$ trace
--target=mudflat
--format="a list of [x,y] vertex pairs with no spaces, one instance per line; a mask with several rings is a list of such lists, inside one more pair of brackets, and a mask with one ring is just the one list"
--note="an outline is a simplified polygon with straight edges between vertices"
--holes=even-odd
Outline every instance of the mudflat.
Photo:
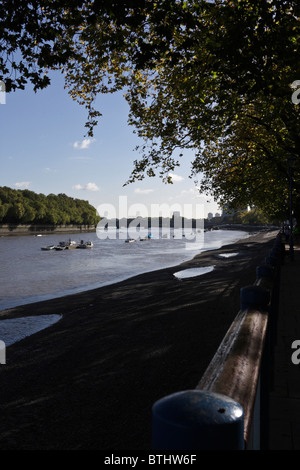
[[[1,385],[0,390],[0,449],[5,450],[106,450],[151,450],[151,409],[154,401],[174,392],[195,388],[240,308],[240,289],[255,282],[256,267],[263,264],[273,245],[277,232],[263,231],[217,250],[208,251],[181,265],[136,276],[122,282],[77,294],[27,305],[1,312],[0,319],[13,318],[36,315],[61,314],[63,319],[53,325],[8,347],[6,353],[6,364],[0,366]],[[173,274],[183,269],[214,266],[214,271],[198,276],[178,280]],[[231,257],[220,257],[223,253],[235,255]]]

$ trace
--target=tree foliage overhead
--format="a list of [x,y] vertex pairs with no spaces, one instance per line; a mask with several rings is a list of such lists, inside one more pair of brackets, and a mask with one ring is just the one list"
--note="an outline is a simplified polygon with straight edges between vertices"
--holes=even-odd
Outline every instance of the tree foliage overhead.
[[38,194],[29,190],[17,190],[6,187],[0,187],[0,223],[7,224],[35,224],[58,225],[66,225],[70,224],[81,225],[95,225],[99,222],[100,218],[96,213],[96,209],[86,201],[69,197],[64,194],[53,195],[52,193],[47,196],[43,194]]
[[[284,205],[288,195],[288,157],[292,154],[297,158],[294,173],[294,191],[298,207],[300,179],[299,174],[300,142],[299,106],[291,101],[292,85],[300,77],[299,26],[300,6],[298,0],[190,0],[143,0],[139,1],[78,0],[71,2],[42,1],[34,2],[2,2],[2,8],[9,13],[0,24],[6,28],[1,44],[3,78],[7,79],[7,71],[21,74],[18,78],[9,78],[11,87],[23,87],[25,79],[32,81],[37,89],[46,85],[48,78],[42,74],[48,68],[59,68],[65,73],[67,86],[73,99],[86,106],[88,111],[87,133],[92,134],[101,112],[95,106],[98,94],[123,90],[130,108],[129,121],[144,142],[140,147],[141,156],[136,162],[129,182],[158,174],[168,182],[168,174],[181,162],[174,155],[176,150],[192,149],[196,153],[191,172],[199,181],[200,189],[209,191],[222,201],[235,206],[253,204],[275,214]],[[17,64],[10,59],[18,50],[23,60]]]

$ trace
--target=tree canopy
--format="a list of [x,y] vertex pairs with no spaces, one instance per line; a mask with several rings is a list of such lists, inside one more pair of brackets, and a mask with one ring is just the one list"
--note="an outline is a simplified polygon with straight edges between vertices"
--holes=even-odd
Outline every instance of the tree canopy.
[[[191,0],[93,1],[76,0],[75,2],[42,1],[34,2],[2,2],[3,11],[9,11],[0,24],[6,30],[1,45],[2,56],[0,66],[4,78],[12,88],[25,86],[25,80],[30,80],[37,89],[48,85],[47,68],[61,69],[65,74],[66,84],[73,99],[86,106],[88,111],[87,130],[91,136],[101,112],[93,107],[98,94],[123,90],[130,109],[129,121],[141,139],[140,153],[128,182],[158,174],[169,183],[168,173],[181,163],[175,156],[177,150],[192,149],[195,154],[191,175],[197,180],[201,191],[209,191],[217,198],[236,207],[246,204],[258,206],[271,214],[279,213],[287,204],[289,179],[288,159],[291,154],[297,158],[294,172],[294,189],[296,209],[299,213],[299,173],[300,139],[299,105],[292,101],[293,85],[300,77],[299,32],[299,4],[297,0],[217,0],[213,1]],[[10,59],[17,51],[22,60],[18,63]]]
[[0,223],[7,224],[27,224],[66,225],[70,224],[81,225],[95,225],[100,221],[100,217],[96,213],[96,209],[86,201],[70,197],[64,194],[53,195],[52,193],[47,196],[43,194],[38,194],[29,190],[17,190],[6,187],[0,187]]

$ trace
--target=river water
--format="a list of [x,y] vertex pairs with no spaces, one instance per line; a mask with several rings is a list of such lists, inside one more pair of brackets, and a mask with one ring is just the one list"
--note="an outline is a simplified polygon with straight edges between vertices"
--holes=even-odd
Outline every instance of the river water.
[[[72,240],[79,242],[80,238],[93,241],[93,249],[79,249],[60,251],[42,251],[41,247],[49,245],[57,245],[60,241],[69,239],[69,235],[54,234],[39,236],[34,235],[5,237],[0,237],[0,258],[1,262],[0,279],[0,310],[51,298],[74,293],[114,283],[138,274],[176,265],[192,258],[198,253],[208,250],[217,249],[226,244],[233,243],[239,239],[250,236],[247,232],[239,231],[225,231],[221,230],[202,233],[192,240],[183,238],[179,235],[170,234],[169,238],[162,238],[155,228],[152,232],[153,239],[144,242],[138,239],[133,243],[125,243],[124,237],[115,239],[111,238],[101,239],[94,233],[79,235],[71,235]],[[147,232],[140,234],[142,238]]]

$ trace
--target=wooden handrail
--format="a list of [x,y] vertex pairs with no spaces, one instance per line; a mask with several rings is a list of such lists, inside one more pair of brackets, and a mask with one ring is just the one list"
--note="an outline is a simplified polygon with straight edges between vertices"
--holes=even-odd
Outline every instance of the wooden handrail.
[[[283,257],[281,234],[279,233],[270,256],[266,261],[266,265],[258,267],[256,279],[254,284],[241,289],[241,302],[240,309],[204,374],[194,390],[172,395],[156,403],[153,408],[154,440],[159,449],[169,448],[170,442],[168,435],[177,450],[184,441],[188,450],[195,447],[189,447],[189,442],[198,449],[208,448],[213,449],[227,448],[240,449],[244,439],[243,449],[251,448],[251,439],[256,432],[256,404],[261,405],[262,396],[266,396],[265,384],[268,380],[268,371],[265,366],[269,359],[270,346],[272,342],[272,330],[276,321],[276,314],[278,306],[278,286],[280,267]],[[218,409],[217,401],[215,407],[210,408],[204,403],[208,395],[214,400],[224,400],[224,409]],[[240,409],[235,413],[237,407],[241,408],[243,416],[243,427],[240,426]],[[218,412],[223,412],[226,421],[218,421]],[[228,408],[226,400],[232,400]],[[241,438],[237,440],[237,433]],[[262,422],[258,425],[261,429]],[[163,432],[159,430],[163,426]]]
[[267,336],[269,319],[269,315],[272,309],[271,303],[274,286],[275,271],[275,267],[271,267],[274,271],[272,277],[267,276],[256,279],[254,286],[260,294],[264,292],[269,296],[269,301],[260,307],[241,309],[227,332],[216,353],[195,389],[222,394],[231,398],[241,405],[244,410],[244,435],[245,449],[247,447],[250,437],[259,380],[263,357]]
[[266,335],[268,320],[268,313],[265,311],[253,310],[241,310],[234,321],[224,338],[220,346],[199,383],[195,389],[208,391],[222,394],[231,398],[240,404],[244,410],[244,439],[246,448],[249,439],[260,371]]

